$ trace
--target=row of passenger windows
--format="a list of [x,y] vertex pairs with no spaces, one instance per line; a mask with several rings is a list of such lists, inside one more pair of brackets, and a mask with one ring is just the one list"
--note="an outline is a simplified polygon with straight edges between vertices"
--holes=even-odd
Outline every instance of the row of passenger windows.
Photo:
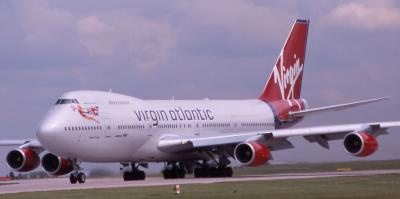
[[[75,126],[73,127],[65,127],[65,131],[81,131],[86,130],[84,131],[93,130],[102,130],[102,126]],[[160,124],[156,126],[159,128],[192,128],[192,124]],[[201,125],[204,128],[210,128],[227,127],[231,127],[231,123],[206,123]],[[272,126],[275,124],[269,123],[241,123],[242,128],[243,127],[263,127]],[[117,125],[118,130],[119,129],[144,129],[146,125]],[[196,127],[199,128],[199,124],[196,124]]]
[[[160,124],[159,123],[158,128],[192,128],[192,124]],[[201,125],[203,126],[201,127],[205,128],[222,127],[229,127],[232,125],[229,123],[206,123]],[[196,127],[198,128],[201,126],[198,124],[196,124]]]
[[206,127],[205,128],[209,127],[213,128],[214,127],[229,127],[231,126],[230,123],[205,123],[207,124],[202,124],[202,127]]
[[190,124],[178,124],[180,125],[176,124],[160,124],[156,126],[159,128],[192,128],[192,125]]
[[145,128],[144,125],[118,125],[117,128],[120,129],[143,129]]
[[241,126],[244,127],[261,127],[274,126],[274,124],[270,123],[241,123]]
[[72,127],[66,127],[64,128],[66,132],[67,131],[81,131],[86,130],[84,131],[95,130],[102,130],[102,127],[100,126],[76,126]]

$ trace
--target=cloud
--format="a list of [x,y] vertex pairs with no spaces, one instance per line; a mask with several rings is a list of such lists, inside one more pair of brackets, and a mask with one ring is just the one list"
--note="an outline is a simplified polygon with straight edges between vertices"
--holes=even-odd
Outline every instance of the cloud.
[[160,65],[169,58],[170,54],[176,46],[177,39],[176,32],[170,27],[169,22],[152,20],[133,13],[128,14],[123,12],[119,13],[115,12],[106,13],[101,16],[90,16],[79,19],[76,24],[76,30],[79,36],[79,43],[84,46],[95,59],[105,60],[110,64],[123,62],[131,67],[144,71],[151,70]]
[[208,1],[199,0],[195,1],[184,1],[177,5],[183,16],[180,22],[180,32],[183,36],[184,47],[197,53],[208,46],[213,45],[217,42],[229,46],[229,48],[222,48],[216,45],[213,50],[200,53],[211,54],[225,55],[238,54],[255,54],[255,50],[262,48],[269,44],[282,40],[282,35],[286,35],[290,24],[296,19],[290,11],[273,5],[266,5],[258,4],[253,1],[235,0],[226,0]]
[[53,44],[61,38],[65,38],[66,34],[70,33],[70,28],[74,21],[74,17],[69,11],[49,7],[49,5],[44,1],[38,1],[35,3],[18,2],[13,5],[18,13],[18,17],[20,21],[20,26],[22,30],[25,34],[24,39],[27,44],[35,45],[39,43],[42,45],[49,44]]
[[77,23],[77,29],[78,33],[85,34],[93,34],[106,32],[112,30],[112,28],[106,24],[100,21],[97,17],[98,16],[90,16],[80,19]]
[[333,23],[339,26],[344,26],[349,28],[358,29],[369,31],[373,31],[385,29],[400,29],[400,8],[394,4],[389,2],[383,1],[377,3],[369,1],[364,2],[353,2],[340,4],[335,8],[328,14],[328,20]]

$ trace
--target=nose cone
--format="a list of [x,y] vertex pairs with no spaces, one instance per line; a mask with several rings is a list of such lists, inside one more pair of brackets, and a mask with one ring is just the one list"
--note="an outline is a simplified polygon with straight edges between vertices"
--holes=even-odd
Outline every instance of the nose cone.
[[50,111],[44,118],[41,123],[38,129],[37,134],[37,138],[40,142],[46,149],[51,151],[57,144],[61,138],[62,131],[63,129],[60,124],[61,121],[59,119],[56,113],[55,115],[53,111]]
[[57,130],[56,125],[53,123],[43,122],[40,126],[37,132],[37,137],[41,143],[45,145],[45,144],[49,142],[53,139],[54,139],[54,135],[58,132],[56,132]]

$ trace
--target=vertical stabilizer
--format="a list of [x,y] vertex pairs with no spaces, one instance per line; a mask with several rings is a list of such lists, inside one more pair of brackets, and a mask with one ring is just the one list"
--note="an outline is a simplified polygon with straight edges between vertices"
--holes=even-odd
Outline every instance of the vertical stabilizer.
[[293,99],[299,99],[301,91],[302,78],[304,66],[307,39],[309,24],[309,20],[297,19],[294,24],[284,45],[278,57],[275,65],[270,75],[263,91],[259,99],[266,101],[286,100]]

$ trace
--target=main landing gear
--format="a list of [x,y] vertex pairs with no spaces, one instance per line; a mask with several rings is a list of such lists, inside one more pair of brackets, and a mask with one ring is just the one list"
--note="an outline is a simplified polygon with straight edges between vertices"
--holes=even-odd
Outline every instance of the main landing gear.
[[84,170],[78,165],[77,160],[74,160],[73,163],[74,170],[73,171],[70,175],[70,183],[72,184],[76,184],[77,182],[81,184],[86,182],[86,177],[84,173],[80,171]]
[[164,179],[172,179],[185,178],[185,176],[186,172],[184,167],[182,163],[174,162],[168,162],[163,171],[163,175]]
[[144,180],[145,180],[145,172],[141,170],[138,169],[139,165],[140,164],[136,165],[133,161],[132,163],[122,164],[124,168],[126,167],[130,167],[129,169],[123,172],[123,177],[124,181]]
[[[220,160],[217,165],[217,166],[210,164],[206,161],[204,159],[203,163],[198,162],[194,162],[192,166],[185,166],[180,162],[168,162],[165,167],[163,171],[162,171],[164,179],[174,179],[185,178],[186,173],[193,173],[195,178],[221,177],[232,177],[233,173],[233,171],[232,167],[225,165],[227,164],[222,164]],[[193,171],[193,166],[195,166],[194,170]]]
[[198,167],[197,166],[194,170],[194,177],[196,178],[217,177],[232,177],[233,173],[233,171],[232,167],[228,166],[231,162],[230,161],[224,153],[217,153],[218,157],[218,161],[209,151],[208,154],[210,158],[214,163],[215,164],[208,164],[206,160],[205,159],[201,165],[199,162]]
[[194,169],[194,177],[197,178],[217,177],[232,177],[233,173],[233,171],[232,167],[222,165],[216,166],[218,167],[212,166],[210,166],[206,164],[202,164],[201,166]]

